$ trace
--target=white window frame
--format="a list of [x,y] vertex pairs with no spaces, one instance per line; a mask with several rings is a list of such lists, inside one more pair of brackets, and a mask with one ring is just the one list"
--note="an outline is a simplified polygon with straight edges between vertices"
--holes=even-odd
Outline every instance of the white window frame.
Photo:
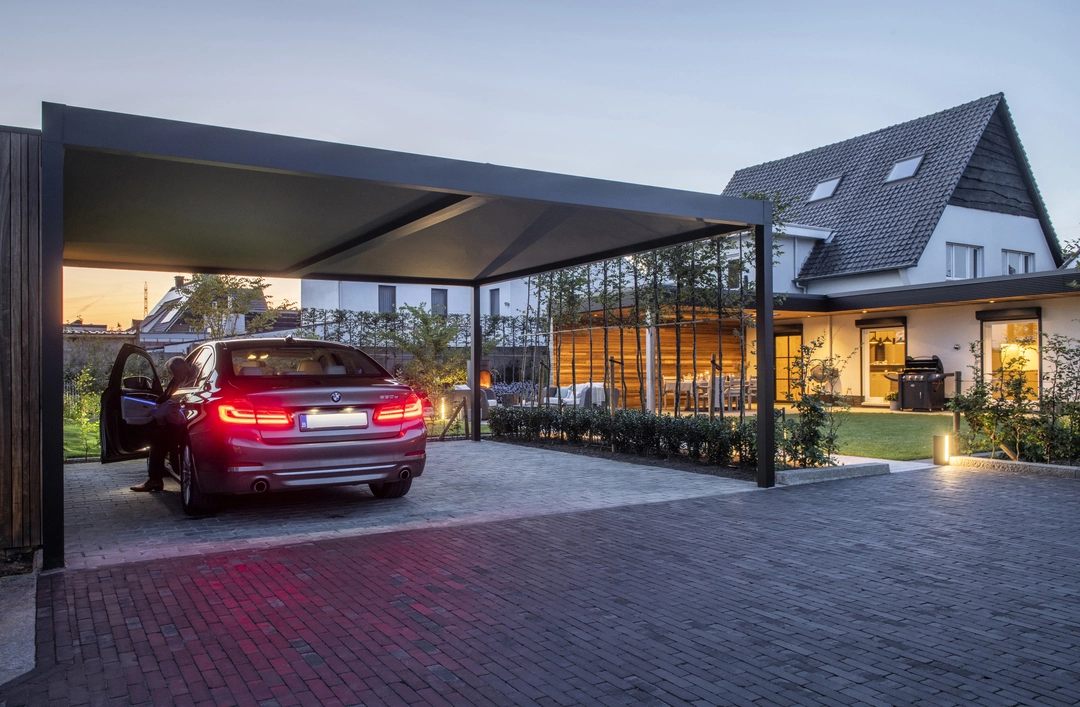
[[[968,244],[952,243],[946,243],[946,280],[962,280],[983,277],[985,273],[985,260],[983,247]],[[955,266],[957,254],[962,254],[964,258],[965,275],[961,276],[956,275],[957,270]]]
[[[1002,252],[1002,275],[1021,274],[1025,274],[1035,272],[1035,253],[1003,249]],[[1010,256],[1016,256],[1018,260],[1019,270],[1014,273],[1009,273],[1009,262]]]
[[841,175],[824,180],[818,183],[815,187],[811,195],[807,200],[807,203],[818,201],[830,198],[835,194],[837,188],[843,177]]

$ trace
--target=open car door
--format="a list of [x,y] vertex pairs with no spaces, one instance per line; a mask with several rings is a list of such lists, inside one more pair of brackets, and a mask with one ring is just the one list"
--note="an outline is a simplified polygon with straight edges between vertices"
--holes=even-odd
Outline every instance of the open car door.
[[148,451],[153,424],[152,414],[162,390],[160,379],[152,361],[144,349],[126,343],[119,351],[111,373],[108,386],[102,394],[100,427],[101,431],[101,462],[106,463],[149,456]]

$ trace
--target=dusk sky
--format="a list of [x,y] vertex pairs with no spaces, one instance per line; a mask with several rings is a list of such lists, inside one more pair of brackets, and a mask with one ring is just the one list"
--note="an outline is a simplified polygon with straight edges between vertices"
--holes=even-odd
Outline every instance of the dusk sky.
[[[40,102],[45,101],[669,187],[719,193],[735,169],[817,147],[1004,91],[1060,240],[1080,239],[1080,93],[1078,89],[1080,2],[755,2],[369,2],[27,2],[4,0],[0,68],[0,124],[40,128]],[[142,285],[149,281],[151,305],[172,282],[172,274],[82,271],[66,277],[65,315],[114,326],[142,315]],[[276,283],[272,295],[298,300],[297,283]]]

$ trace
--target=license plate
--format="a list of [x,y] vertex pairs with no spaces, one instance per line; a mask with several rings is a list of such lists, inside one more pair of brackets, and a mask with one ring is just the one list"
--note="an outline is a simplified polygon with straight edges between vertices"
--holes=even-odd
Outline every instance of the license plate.
[[302,414],[299,417],[301,431],[306,431],[366,427],[368,423],[368,412],[353,412],[351,413],[336,413]]

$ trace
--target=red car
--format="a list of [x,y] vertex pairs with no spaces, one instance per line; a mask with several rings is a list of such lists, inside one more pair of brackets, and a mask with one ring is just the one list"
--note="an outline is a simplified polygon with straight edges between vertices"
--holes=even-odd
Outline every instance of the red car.
[[[177,383],[169,399],[176,402],[171,418],[180,428],[169,471],[181,485],[183,508],[191,516],[212,510],[221,496],[324,486],[368,484],[377,498],[403,497],[424,469],[426,457],[426,430],[420,398],[363,352],[339,343],[288,338],[257,338],[205,343],[186,356],[191,371],[186,380]],[[125,345],[116,359],[108,387],[101,396],[101,459],[103,463],[146,457],[157,424],[151,416],[164,390],[152,360],[140,347]]]

